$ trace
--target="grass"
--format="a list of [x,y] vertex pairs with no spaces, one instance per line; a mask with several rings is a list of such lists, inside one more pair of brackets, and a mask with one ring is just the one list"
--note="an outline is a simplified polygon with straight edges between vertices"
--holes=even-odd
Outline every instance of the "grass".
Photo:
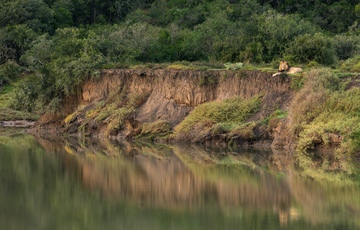
[[166,133],[171,131],[171,126],[169,122],[165,120],[157,120],[157,121],[150,123],[144,123],[142,128],[141,135],[152,134],[157,134]]
[[303,130],[300,134],[299,147],[302,150],[314,147],[317,142],[327,145],[329,142],[328,133],[334,133],[343,136],[343,142],[337,151],[342,153],[349,152],[356,152],[358,149],[358,145],[356,144],[357,138],[351,138],[352,134],[360,131],[360,88],[354,88],[346,92],[335,92],[328,96],[322,105],[323,110],[310,122],[303,126]]
[[[223,132],[220,130],[228,131],[240,124],[244,123],[250,115],[258,110],[261,102],[261,96],[256,96],[249,99],[243,99],[239,97],[229,99],[219,102],[210,102],[202,104],[196,107],[179,125],[175,127],[175,136],[180,137],[187,139],[191,139],[193,135],[200,136],[205,136],[213,132]],[[219,123],[221,125],[219,128]]]
[[257,123],[255,122],[247,122],[249,123],[245,123],[238,125],[234,128],[233,128],[229,134],[231,136],[238,136],[242,138],[243,139],[250,140],[256,138],[256,136],[254,133],[254,129],[257,125]]
[[38,119],[40,117],[37,115],[22,111],[18,111],[11,108],[13,97],[14,99],[15,93],[17,89],[18,83],[14,83],[10,85],[6,85],[1,91],[0,89],[0,121],[17,120],[31,120],[33,121]]
[[145,63],[128,66],[127,68],[134,69],[165,69],[188,70],[192,70],[196,71],[199,70],[203,71],[208,70],[234,70],[232,71],[241,70],[259,70],[264,72],[273,73],[277,71],[278,65],[277,61],[275,65],[262,63],[264,64],[243,63],[237,62],[239,63],[228,63],[230,62],[225,63],[213,61],[212,62],[200,61],[196,62],[182,61],[176,61],[178,62],[166,63]]
[[29,120],[34,121],[38,119],[40,117],[37,115],[31,114],[26,112],[13,110],[9,108],[0,108],[0,121],[20,120]]
[[223,63],[217,62],[197,62],[181,61],[177,61],[179,62],[165,63],[148,63],[133,65],[129,67],[132,69],[167,69],[186,70],[212,70],[225,69],[225,67]]
[[344,86],[337,75],[328,70],[322,70],[316,70],[309,72],[308,80],[299,93],[295,96],[290,109],[290,115],[292,122],[290,125],[294,137],[298,139],[298,150],[305,152],[319,144],[326,145],[331,143],[329,134],[334,134],[339,135],[343,138],[336,151],[337,154],[346,153],[354,153],[359,151],[358,141],[354,133],[360,132],[360,88],[353,88],[347,91],[343,90]]
[[[64,122],[68,129],[73,125],[78,126],[78,132],[86,135],[90,134],[89,127],[96,123],[95,127],[105,126],[104,133],[106,136],[115,135],[121,129],[122,129],[125,123],[125,120],[135,112],[137,107],[143,103],[147,97],[147,95],[134,93],[126,96],[124,92],[115,92],[108,97],[106,101],[100,101],[93,105],[88,107],[80,108],[76,111],[65,118]],[[81,124],[75,122],[74,123],[75,119],[80,120]]]
[[303,86],[306,79],[305,78],[303,74],[301,73],[299,74],[292,74],[291,77],[291,85],[290,87],[295,90],[300,90]]
[[170,135],[172,132],[171,124],[166,120],[157,120],[157,121],[150,123],[144,123],[142,126],[140,134],[135,138],[139,139],[147,139],[152,141],[159,138],[164,138]]
[[16,87],[13,85],[7,85],[1,90],[0,91],[0,108],[6,108],[10,107],[12,99],[15,95],[14,94],[15,89],[16,91]]
[[210,73],[208,73],[210,74],[202,75],[200,80],[199,83],[200,86],[208,86],[215,85],[217,84],[219,80],[217,76]]
[[351,58],[350,58],[343,62],[339,68],[340,70],[345,72],[360,73],[360,55],[358,55]]

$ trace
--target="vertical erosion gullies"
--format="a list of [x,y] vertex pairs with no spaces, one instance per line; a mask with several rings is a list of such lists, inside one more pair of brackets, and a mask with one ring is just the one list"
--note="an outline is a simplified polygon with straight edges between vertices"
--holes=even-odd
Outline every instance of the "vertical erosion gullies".
[[[291,77],[271,77],[271,74],[258,71],[245,71],[211,70],[207,71],[162,69],[153,70],[131,69],[112,69],[110,70],[102,70],[100,79],[87,81],[82,85],[78,95],[74,96],[79,105],[61,122],[63,129],[54,129],[70,134],[102,135],[106,136],[127,137],[137,135],[141,132],[141,126],[145,123],[153,123],[159,121],[166,121],[172,128],[178,124],[197,106],[206,102],[217,101],[235,97],[247,99],[261,94],[262,102],[259,111],[249,119],[255,120],[264,119],[277,109],[285,109],[292,97],[291,82]],[[38,126],[45,125],[40,122]]]
[[220,100],[237,96],[248,98],[258,94],[281,94],[290,90],[290,78],[271,77],[271,74],[266,73],[259,71],[230,71],[226,70],[212,71],[174,70],[170,69],[148,70],[128,70],[118,69],[116,70],[103,70],[101,79],[99,80],[85,82],[82,87],[82,95],[83,103],[88,103],[106,97],[111,93],[116,92],[125,87],[128,92],[149,93],[156,93],[169,100],[174,100],[178,104],[193,107],[205,102]]

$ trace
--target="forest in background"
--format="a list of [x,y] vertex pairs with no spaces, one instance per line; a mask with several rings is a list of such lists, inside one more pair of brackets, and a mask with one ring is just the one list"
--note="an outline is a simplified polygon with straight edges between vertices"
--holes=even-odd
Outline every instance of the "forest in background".
[[311,67],[320,65],[340,69],[347,72],[360,72],[360,4],[358,0],[313,0],[309,1],[291,0],[283,1],[265,0],[104,0],[0,0],[0,88],[20,80],[12,105],[14,109],[30,111],[56,110],[64,97],[71,95],[79,84],[86,79],[99,76],[99,69],[114,68],[122,68],[147,63],[184,62],[202,62],[213,68],[219,68],[228,62],[232,63],[271,64],[275,67],[280,59]]

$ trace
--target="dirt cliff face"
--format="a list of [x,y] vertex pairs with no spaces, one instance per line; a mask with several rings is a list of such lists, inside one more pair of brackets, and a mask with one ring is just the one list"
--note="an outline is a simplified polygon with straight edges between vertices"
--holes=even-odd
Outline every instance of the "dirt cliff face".
[[[260,110],[249,120],[257,120],[264,119],[276,109],[285,109],[292,98],[291,78],[284,76],[271,77],[271,74],[258,71],[238,71],[218,70],[204,71],[165,69],[152,70],[130,69],[117,69],[113,70],[102,70],[100,79],[88,81],[82,85],[74,99],[78,104],[77,108],[72,105],[66,107],[66,115],[70,115],[69,108],[73,106],[73,114],[62,121],[63,129],[57,129],[72,134],[82,132],[91,135],[103,134],[107,136],[129,137],[138,134],[141,124],[159,121],[167,121],[172,128],[179,123],[197,106],[205,102],[218,101],[234,97],[250,98],[256,95],[262,95],[262,102]],[[106,118],[101,119],[91,114],[104,112],[108,104]],[[115,129],[110,129],[109,125],[116,119],[123,122]],[[127,114],[125,110],[118,110],[123,107],[133,112]],[[120,114],[114,119],[115,114]],[[38,128],[42,125],[40,121]],[[82,131],[78,128],[82,126]]]
[[97,81],[88,81],[82,87],[82,103],[87,104],[107,98],[110,94],[122,91],[125,89],[127,94],[135,93],[147,95],[147,99],[139,108],[136,115],[136,120],[143,122],[152,122],[161,118],[168,120],[175,124],[179,123],[194,107],[205,102],[220,100],[237,96],[248,98],[261,94],[264,96],[264,100],[263,109],[268,109],[269,111],[262,111],[262,117],[266,116],[274,106],[280,108],[287,105],[291,97],[290,78],[272,78],[270,74],[259,71],[228,71],[224,70],[214,71],[169,70],[167,69],[151,70],[103,70],[101,80]]

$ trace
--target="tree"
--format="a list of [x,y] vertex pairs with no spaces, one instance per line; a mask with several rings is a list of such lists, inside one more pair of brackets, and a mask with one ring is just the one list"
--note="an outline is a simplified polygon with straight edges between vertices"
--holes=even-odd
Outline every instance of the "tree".
[[54,30],[51,25],[52,19],[52,10],[48,6],[43,0],[13,0],[7,1],[3,0],[4,2],[0,4],[0,26],[3,27],[13,25],[23,24],[37,32],[50,32]]
[[0,64],[4,63],[8,60],[13,60],[18,62],[20,58],[31,45],[31,42],[36,38],[37,34],[30,28],[28,26],[23,24],[18,25],[10,26],[0,29]]
[[313,35],[307,34],[303,35],[299,35],[289,47],[286,51],[286,54],[290,56],[295,62],[299,62],[306,63],[310,61],[315,61],[322,64],[326,65],[330,65],[334,63],[336,59],[336,55],[335,50],[330,38],[321,33],[317,33]]
[[300,35],[305,33],[309,34],[313,34],[317,31],[315,27],[310,23],[302,19],[297,15],[286,15],[280,14],[272,10],[270,10],[261,15],[257,18],[258,30],[259,41],[263,44],[264,50],[264,60],[268,62],[272,61],[274,59],[281,57],[284,53],[286,49],[295,38]]

